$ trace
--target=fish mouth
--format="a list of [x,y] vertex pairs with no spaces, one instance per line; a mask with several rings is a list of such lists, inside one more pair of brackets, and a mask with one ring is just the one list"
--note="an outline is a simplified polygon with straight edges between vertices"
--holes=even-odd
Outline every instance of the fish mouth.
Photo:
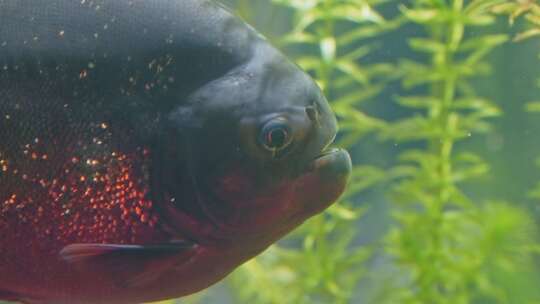
[[317,156],[311,160],[305,169],[303,175],[299,178],[299,182],[296,191],[303,202],[302,206],[302,210],[297,213],[295,217],[302,220],[319,213],[323,211],[339,199],[339,198],[345,190],[351,174],[352,168],[352,162],[349,154],[346,150],[337,148],[325,149]]
[[322,151],[322,153],[316,157],[310,162],[306,171],[309,172],[317,172],[322,179],[338,180],[343,178],[348,179],[352,169],[352,162],[349,154],[346,150],[338,148],[330,148]]

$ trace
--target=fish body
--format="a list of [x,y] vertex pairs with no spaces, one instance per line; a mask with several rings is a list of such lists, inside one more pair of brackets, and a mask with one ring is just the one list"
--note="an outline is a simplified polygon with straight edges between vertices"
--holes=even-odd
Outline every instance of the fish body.
[[199,291],[216,282],[313,215],[318,214],[338,198],[345,186],[352,163],[344,150],[327,150],[336,133],[336,120],[317,85],[254,30],[217,3],[204,0],[82,0],[4,0],[0,2],[0,299],[30,303],[137,303],[177,297]]

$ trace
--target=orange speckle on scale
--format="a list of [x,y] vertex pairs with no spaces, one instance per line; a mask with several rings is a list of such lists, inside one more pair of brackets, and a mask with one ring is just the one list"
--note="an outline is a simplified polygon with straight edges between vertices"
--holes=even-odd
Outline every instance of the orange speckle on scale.
[[[91,166],[87,166],[86,159],[82,166],[78,156],[69,156],[57,172],[62,173],[52,178],[38,175],[28,168],[21,168],[21,174],[15,177],[25,181],[24,188],[17,188],[20,192],[12,192],[7,196],[0,196],[0,227],[4,223],[20,225],[24,223],[33,223],[23,229],[31,229],[38,236],[64,244],[68,242],[104,242],[131,243],[141,241],[153,234],[158,218],[153,209],[153,203],[147,197],[148,189],[144,171],[148,153],[139,148],[138,152],[129,155],[116,151],[108,152],[104,155],[93,155],[89,160]],[[35,158],[32,152],[28,154],[33,159],[49,159],[49,155],[36,152]],[[0,167],[4,172],[8,170],[8,161],[0,158]]]

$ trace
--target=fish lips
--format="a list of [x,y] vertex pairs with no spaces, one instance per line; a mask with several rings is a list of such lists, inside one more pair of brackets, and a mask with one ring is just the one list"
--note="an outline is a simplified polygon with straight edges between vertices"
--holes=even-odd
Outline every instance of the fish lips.
[[349,154],[346,150],[338,148],[332,148],[324,151],[311,162],[308,166],[307,171],[310,172],[317,172],[324,179],[328,179],[329,181],[333,181],[343,179],[347,179],[352,169],[352,162]]
[[332,148],[325,150],[308,164],[297,185],[297,194],[302,197],[304,203],[301,217],[307,217],[321,212],[337,200],[345,190],[351,174],[352,168],[352,162],[349,153],[343,149]]

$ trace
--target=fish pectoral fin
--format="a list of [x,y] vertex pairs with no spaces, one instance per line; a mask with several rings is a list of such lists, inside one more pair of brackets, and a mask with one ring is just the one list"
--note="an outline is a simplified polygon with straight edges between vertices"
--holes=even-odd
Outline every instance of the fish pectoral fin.
[[108,274],[119,286],[128,288],[142,286],[157,279],[166,271],[174,265],[187,263],[194,254],[196,245],[187,241],[179,241],[162,244],[144,245],[100,244],[72,244],[65,247],[59,253],[60,258],[81,271],[96,272]]
[[163,244],[143,245],[104,244],[96,243],[86,243],[72,244],[68,245],[61,250],[59,254],[62,259],[70,263],[89,261],[102,258],[113,258],[117,257],[126,258],[132,257],[137,259],[176,255],[190,250],[194,248],[194,244],[187,241],[177,241]]

